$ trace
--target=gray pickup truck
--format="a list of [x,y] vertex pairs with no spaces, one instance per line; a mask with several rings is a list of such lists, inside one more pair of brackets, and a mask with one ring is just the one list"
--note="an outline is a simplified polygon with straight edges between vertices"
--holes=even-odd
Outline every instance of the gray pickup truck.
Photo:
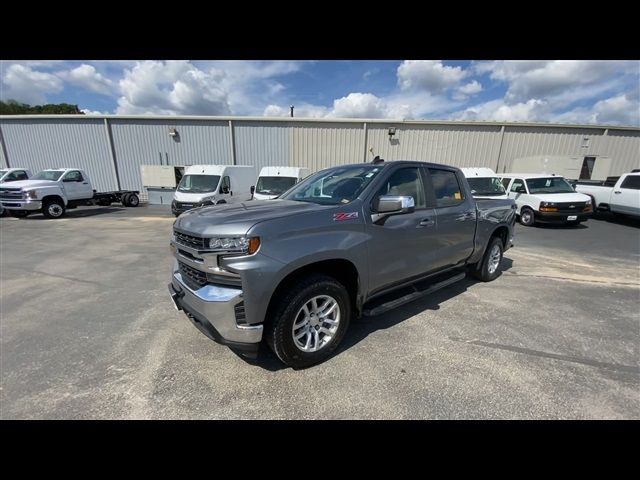
[[175,221],[170,245],[176,259],[169,289],[176,308],[183,311],[202,334],[254,359],[263,338],[282,362],[294,368],[307,367],[327,359],[341,342],[353,316],[373,316],[463,279],[468,272],[485,282],[498,277],[503,252],[512,246],[516,207],[513,200],[474,200],[465,177],[459,169],[443,165],[410,161],[347,165],[319,171],[295,185],[277,199],[198,208],[184,213]]

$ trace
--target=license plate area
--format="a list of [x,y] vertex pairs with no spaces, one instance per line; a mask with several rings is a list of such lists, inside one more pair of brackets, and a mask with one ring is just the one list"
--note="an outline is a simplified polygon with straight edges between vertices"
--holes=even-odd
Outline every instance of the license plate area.
[[567,217],[568,222],[569,221],[573,221],[577,220],[577,216],[575,215],[571,215]]

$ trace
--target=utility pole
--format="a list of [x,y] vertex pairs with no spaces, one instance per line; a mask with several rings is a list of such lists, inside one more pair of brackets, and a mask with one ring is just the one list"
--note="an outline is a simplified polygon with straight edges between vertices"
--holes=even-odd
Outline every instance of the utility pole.
[[292,104],[290,107],[290,117],[294,117],[294,107]]

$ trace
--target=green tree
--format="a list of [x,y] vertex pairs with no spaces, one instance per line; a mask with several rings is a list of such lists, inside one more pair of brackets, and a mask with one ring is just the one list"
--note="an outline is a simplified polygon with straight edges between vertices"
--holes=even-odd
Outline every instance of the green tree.
[[0,114],[5,115],[43,114],[84,114],[79,110],[78,105],[73,105],[65,103],[38,105],[33,106],[15,101],[10,99],[6,102],[0,100]]

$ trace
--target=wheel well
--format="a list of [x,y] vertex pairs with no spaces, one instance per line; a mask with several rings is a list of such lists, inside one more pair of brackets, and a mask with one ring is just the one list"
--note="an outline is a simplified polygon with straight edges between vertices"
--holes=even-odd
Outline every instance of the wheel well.
[[357,270],[354,264],[347,260],[343,259],[333,259],[312,263],[299,268],[286,276],[278,285],[271,297],[267,311],[266,318],[270,318],[272,309],[274,309],[277,301],[297,279],[312,274],[324,274],[330,276],[342,284],[347,290],[353,307],[357,309],[357,296],[359,279]]
[[503,246],[503,249],[506,248],[508,240],[508,236],[509,232],[508,228],[504,226],[500,226],[502,227],[499,227],[492,233],[491,238],[496,237],[500,238],[502,242]]
[[64,207],[64,200],[58,195],[48,195],[44,197],[43,196],[42,202],[43,204],[48,201],[53,200],[57,200],[61,202]]

